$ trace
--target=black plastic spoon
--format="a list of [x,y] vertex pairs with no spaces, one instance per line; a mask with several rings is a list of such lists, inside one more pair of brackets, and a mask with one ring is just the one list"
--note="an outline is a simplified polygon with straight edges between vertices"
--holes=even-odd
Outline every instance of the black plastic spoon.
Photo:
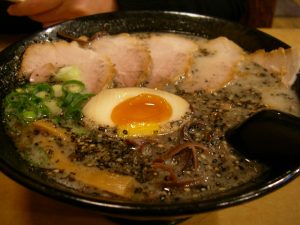
[[250,117],[240,125],[230,130],[226,134],[226,139],[235,149],[246,157],[252,159],[261,159],[265,161],[282,160],[291,160],[300,162],[300,118],[289,114],[273,110],[263,110]]

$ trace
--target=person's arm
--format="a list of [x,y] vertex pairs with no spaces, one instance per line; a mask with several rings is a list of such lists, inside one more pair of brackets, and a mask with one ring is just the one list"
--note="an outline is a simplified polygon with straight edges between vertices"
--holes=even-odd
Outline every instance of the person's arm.
[[31,19],[38,22],[42,23],[44,27],[61,22],[72,19],[82,16],[91,15],[99,13],[110,12],[117,10],[117,5],[115,0],[50,0],[26,0],[26,1],[19,3],[12,4],[8,9],[8,13],[13,16],[27,16]]

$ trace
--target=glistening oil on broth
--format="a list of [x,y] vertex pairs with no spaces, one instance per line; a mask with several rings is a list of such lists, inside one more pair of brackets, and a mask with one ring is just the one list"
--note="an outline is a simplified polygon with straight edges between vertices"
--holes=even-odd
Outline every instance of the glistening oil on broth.
[[[255,112],[265,108],[272,108],[299,115],[299,104],[296,94],[282,83],[280,75],[266,69],[252,61],[242,59],[247,54],[236,46],[232,46],[230,62],[225,60],[222,54],[216,51],[217,41],[207,45],[207,39],[179,35],[149,34],[107,36],[108,41],[130,40],[135,48],[139,40],[151,50],[152,63],[143,60],[142,68],[150,74],[149,69],[165,73],[164,69],[158,71],[160,56],[169,57],[166,51],[161,54],[152,46],[154,41],[166,36],[166,40],[157,40],[162,44],[180,41],[182,46],[186,46],[185,52],[175,46],[168,62],[179,60],[185,65],[175,67],[180,72],[176,78],[155,77],[155,72],[144,79],[139,78],[139,83],[135,86],[140,87],[141,94],[147,90],[141,87],[157,88],[176,95],[188,102],[190,110],[186,110],[179,118],[158,125],[138,127],[148,132],[136,131],[133,136],[128,135],[127,130],[123,129],[120,136],[117,126],[94,123],[85,112],[84,108],[97,92],[91,92],[84,89],[90,87],[85,78],[78,78],[78,71],[73,69],[74,64],[64,64],[52,71],[51,76],[47,76],[46,82],[37,82],[19,88],[6,97],[5,106],[7,132],[12,138],[22,157],[35,167],[42,168],[49,178],[70,188],[95,195],[111,198],[124,198],[134,201],[170,202],[189,201],[211,198],[245,184],[253,183],[268,169],[258,162],[248,160],[235,153],[225,140],[224,132],[240,123]],[[217,64],[222,71],[229,70],[224,79],[200,71],[205,69],[203,62]],[[119,90],[112,96],[121,96],[125,81],[119,78],[109,82],[106,88]],[[201,72],[202,89],[197,86],[192,78],[197,77]],[[36,104],[31,107],[20,105],[19,101],[25,101],[27,105]],[[176,111],[180,104],[172,103],[172,110]],[[34,78],[41,78],[42,74],[35,72]],[[113,61],[118,57],[111,56]],[[115,64],[116,70],[121,69]],[[66,74],[62,74],[61,67]],[[219,40],[224,44],[224,39]],[[111,48],[107,54],[111,54]],[[119,76],[118,72],[113,76]],[[169,96],[164,94],[159,96]],[[164,125],[167,129],[163,130]]]

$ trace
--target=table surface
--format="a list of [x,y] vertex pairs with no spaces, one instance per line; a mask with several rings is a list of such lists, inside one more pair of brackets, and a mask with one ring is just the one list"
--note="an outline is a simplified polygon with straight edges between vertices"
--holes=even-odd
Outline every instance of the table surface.
[[[0,172],[0,225],[64,225],[68,224],[77,225],[117,225],[102,216],[100,212],[79,208],[56,201],[31,191],[13,181]],[[300,178],[297,178],[282,188],[258,199],[236,206],[213,212],[204,214],[199,214],[184,222],[180,225],[262,225],[300,225]],[[292,46],[300,46],[300,29],[261,29],[262,31],[274,36]],[[0,35],[0,50],[23,36],[18,36]]]

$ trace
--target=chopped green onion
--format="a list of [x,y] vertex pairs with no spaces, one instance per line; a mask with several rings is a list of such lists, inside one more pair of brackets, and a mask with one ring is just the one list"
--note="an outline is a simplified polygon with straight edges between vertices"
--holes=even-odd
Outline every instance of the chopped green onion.
[[23,123],[28,123],[43,118],[48,118],[59,121],[64,119],[71,120],[80,120],[82,116],[82,108],[86,102],[93,94],[83,93],[85,89],[85,85],[81,82],[76,80],[70,80],[60,84],[51,85],[46,83],[34,84],[27,84],[22,88],[18,88],[5,97],[4,103],[6,119],[14,118]]
[[52,98],[54,94],[53,87],[46,83],[39,83],[41,84],[27,85],[25,90],[26,90],[27,93],[31,93],[39,97],[39,95],[43,98]]
[[38,117],[40,118],[44,118],[50,115],[50,111],[48,107],[46,106],[44,102],[42,103],[37,105],[36,110],[37,108]]
[[84,91],[85,87],[83,83],[77,80],[71,80],[64,82],[62,88],[62,89],[64,92],[75,93],[79,93],[83,91]]
[[73,65],[71,66],[66,66],[60,69],[59,70],[56,74],[55,76],[56,80],[61,81],[76,80],[80,80],[81,71],[80,70],[77,65]]
[[33,111],[23,111],[22,115],[23,113],[23,118],[27,121],[34,121],[35,120],[37,116],[35,112]]
[[82,115],[81,110],[84,104],[92,95],[90,94],[71,93],[67,93],[63,99],[62,99],[60,104],[63,109],[65,117],[69,119],[73,119],[78,120],[80,119]]
[[54,96],[56,97],[60,97],[63,96],[62,85],[60,84],[56,84],[52,86],[54,92]]
[[56,115],[60,115],[62,113],[62,109],[58,106],[58,102],[56,100],[52,99],[53,100],[45,101],[45,104],[49,109],[51,113],[51,114]]
[[48,95],[48,93],[44,91],[40,91],[42,92],[39,92],[35,95],[38,97],[43,99],[47,97]]

